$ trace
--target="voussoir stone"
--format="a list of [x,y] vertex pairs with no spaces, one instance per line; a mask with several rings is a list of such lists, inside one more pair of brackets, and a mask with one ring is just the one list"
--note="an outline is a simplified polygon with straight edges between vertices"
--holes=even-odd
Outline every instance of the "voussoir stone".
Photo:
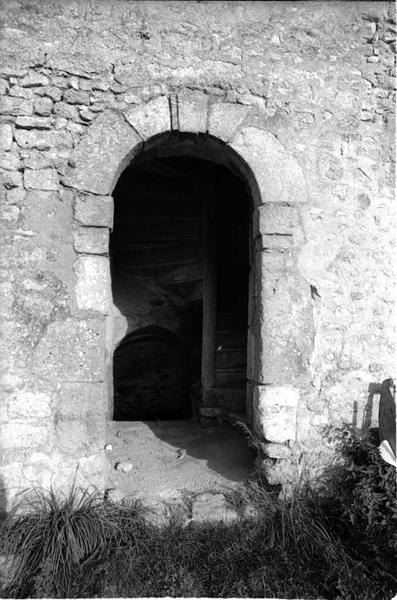
[[289,153],[285,149],[273,134],[255,127],[242,127],[233,139],[230,145],[248,164],[254,175],[260,191],[262,203],[267,202],[281,202],[289,204],[301,203],[307,201],[307,188],[303,173],[296,159]]
[[70,318],[62,321],[56,321],[49,324],[45,333],[33,351],[32,371],[42,377],[57,381],[71,381],[98,382],[104,379],[104,322],[96,319],[79,320]]
[[221,102],[212,105],[210,109],[209,120],[208,133],[226,142],[228,142],[233,136],[238,128],[243,122],[250,111],[250,106],[231,103]]
[[197,91],[186,91],[178,94],[177,98],[179,130],[184,132],[203,133],[207,131],[207,118],[208,96],[201,92]]
[[124,113],[127,120],[141,136],[145,140],[155,135],[171,130],[171,118],[168,98],[164,96],[160,96],[144,104],[135,106]]
[[102,195],[107,195],[111,193],[118,178],[133,156],[134,152],[138,150],[142,140],[121,114],[111,110],[107,110],[100,114],[90,126],[71,156],[64,178],[65,185],[84,191]]

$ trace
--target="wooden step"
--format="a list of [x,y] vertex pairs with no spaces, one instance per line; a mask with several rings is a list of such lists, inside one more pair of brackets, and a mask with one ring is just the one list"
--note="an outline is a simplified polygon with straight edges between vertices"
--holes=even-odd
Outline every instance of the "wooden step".
[[220,350],[232,348],[246,347],[247,339],[247,330],[216,330],[216,348]]
[[246,368],[235,367],[237,368],[226,368],[224,369],[216,368],[215,373],[215,383],[216,387],[231,387],[242,386],[245,382],[247,377]]
[[203,406],[218,408],[222,408],[226,411],[235,412],[240,412],[244,413],[246,409],[246,386],[238,386],[236,387],[216,387],[206,392],[203,396]]
[[236,348],[216,349],[216,368],[220,369],[231,368],[246,368],[247,359],[245,346],[244,347]]

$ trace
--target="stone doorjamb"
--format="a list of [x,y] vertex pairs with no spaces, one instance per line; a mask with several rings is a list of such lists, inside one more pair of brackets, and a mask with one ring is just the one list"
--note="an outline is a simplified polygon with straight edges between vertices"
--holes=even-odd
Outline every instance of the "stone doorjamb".
[[[300,225],[299,206],[307,201],[307,189],[302,171],[297,161],[270,132],[250,123],[251,107],[222,101],[200,92],[185,91],[169,97],[159,96],[144,104],[133,106],[124,111],[106,110],[91,124],[72,154],[63,182],[74,194],[76,273],[76,302],[79,319],[89,319],[101,313],[106,323],[106,336],[110,336],[112,306],[108,251],[108,238],[112,223],[113,202],[111,195],[121,173],[140,151],[154,146],[160,137],[174,131],[198,135],[211,149],[211,142],[221,148],[221,152],[206,153],[205,157],[232,167],[247,179],[254,204],[252,227],[248,346],[248,414],[259,436],[268,442],[283,444],[296,439],[296,424],[300,391],[307,380],[307,366],[312,344],[312,314],[309,285],[301,277],[296,266],[297,248],[305,241]],[[111,343],[106,348],[105,371],[109,372],[112,350]]]

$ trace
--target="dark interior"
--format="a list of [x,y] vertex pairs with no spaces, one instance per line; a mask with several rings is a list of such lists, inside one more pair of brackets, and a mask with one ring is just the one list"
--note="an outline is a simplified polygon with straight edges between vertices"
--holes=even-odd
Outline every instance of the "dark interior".
[[[249,204],[245,183],[225,167],[200,159],[177,156],[159,157],[142,153],[121,175],[114,193],[115,211],[114,226],[110,246],[113,300],[128,322],[128,333],[115,350],[113,368],[114,390],[114,419],[120,420],[185,419],[194,416],[201,378],[201,361],[203,309],[203,240],[205,223],[203,216],[207,204],[211,202],[216,235],[216,267],[217,341],[220,354],[216,357],[220,386],[245,385],[246,371],[246,340],[248,285],[248,236]],[[236,344],[236,330],[242,332],[236,348],[218,342],[223,331]]]

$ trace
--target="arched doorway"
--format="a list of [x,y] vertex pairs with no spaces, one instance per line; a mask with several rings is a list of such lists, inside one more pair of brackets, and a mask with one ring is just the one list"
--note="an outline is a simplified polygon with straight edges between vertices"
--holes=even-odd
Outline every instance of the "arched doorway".
[[[249,229],[251,202],[246,182],[226,166],[195,156],[194,147],[199,146],[199,141],[192,136],[179,134],[168,137],[154,149],[141,152],[122,173],[114,190],[114,224],[110,247],[113,302],[128,322],[127,333],[113,354],[115,419],[184,418],[193,415],[205,418],[246,412],[249,255]],[[185,399],[181,401],[181,362],[171,360],[168,366],[168,382],[165,390],[161,382],[163,368],[154,357],[146,356],[146,374],[143,362],[144,351],[140,355],[141,382],[151,379],[151,390],[138,401],[132,397],[140,394],[133,385],[128,387],[134,409],[129,410],[124,376],[119,376],[119,365],[132,364],[138,346],[131,341],[134,332],[152,328],[167,330],[183,343],[186,376]],[[163,408],[157,413],[149,408],[154,405]],[[120,411],[117,402],[121,397],[123,406]]]

